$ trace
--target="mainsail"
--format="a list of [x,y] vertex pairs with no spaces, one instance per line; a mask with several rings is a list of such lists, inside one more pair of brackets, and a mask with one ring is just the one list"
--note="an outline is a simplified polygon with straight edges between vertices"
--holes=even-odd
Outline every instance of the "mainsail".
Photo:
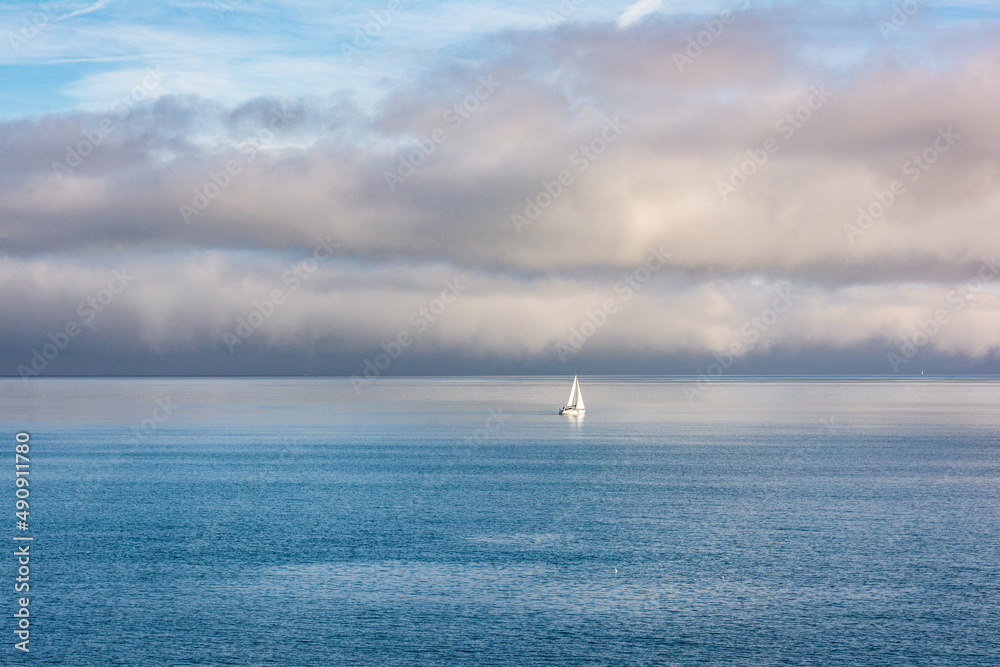
[[576,400],[579,390],[579,385],[577,376],[575,376],[574,381],[571,387],[571,391],[568,399],[565,405],[568,407],[574,407],[576,404]]
[[580,416],[584,413],[585,409],[581,391],[579,383],[578,376],[574,376],[574,380],[572,385],[570,394],[566,404],[559,412],[561,414]]

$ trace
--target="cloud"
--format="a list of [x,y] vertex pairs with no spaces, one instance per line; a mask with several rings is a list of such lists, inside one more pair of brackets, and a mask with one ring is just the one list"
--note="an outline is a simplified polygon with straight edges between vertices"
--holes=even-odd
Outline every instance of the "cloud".
[[663,4],[663,0],[638,0],[625,9],[618,19],[617,24],[619,28],[626,28],[639,21],[645,17],[660,10]]
[[[890,351],[907,359],[955,354],[969,359],[990,359],[1000,346],[996,333],[1000,328],[1000,268],[994,258],[986,281],[976,277],[942,288],[883,286],[828,288],[739,280],[714,280],[693,285],[668,276],[652,282],[637,269],[617,275],[613,281],[575,280],[559,277],[510,278],[446,265],[395,265],[364,263],[335,256],[310,265],[310,254],[287,253],[282,261],[255,253],[210,251],[179,259],[168,253],[147,254],[139,261],[124,253],[106,253],[100,262],[38,259],[4,262],[0,306],[9,316],[1,328],[5,357],[17,366],[29,364],[33,353],[74,322],[83,330],[71,343],[71,351],[114,340],[122,354],[141,350],[161,356],[210,351],[231,360],[307,350],[360,373],[363,360],[406,333],[410,338],[407,356],[456,354],[468,360],[517,359],[527,363],[570,363],[591,358],[690,357],[712,354],[751,358],[771,354],[816,354],[818,350],[849,350],[877,343],[884,345],[883,366],[871,370],[891,374]],[[127,286],[106,302],[100,298],[117,273],[126,277]],[[457,297],[438,309],[433,305],[450,285],[458,285]],[[58,374],[61,362],[56,358],[50,371]]]
[[103,9],[111,4],[112,0],[99,0],[93,4],[82,9],[73,11],[56,17],[53,21],[59,21],[94,12]]
[[[872,372],[891,372],[884,355],[902,352],[906,340],[927,338],[914,358],[956,358],[990,368],[1000,347],[996,224],[1000,207],[998,94],[991,82],[1000,60],[991,23],[949,25],[925,35],[918,58],[905,40],[884,44],[868,15],[840,16],[854,57],[831,63],[808,55],[815,28],[789,8],[744,11],[700,49],[687,52],[690,38],[705,30],[703,18],[636,17],[652,5],[636,3],[626,24],[578,23],[547,30],[508,31],[477,40],[474,59],[429,58],[418,77],[395,81],[374,107],[319,85],[314,95],[267,94],[234,104],[200,95],[182,72],[176,93],[98,109],[0,123],[0,307],[11,315],[0,334],[9,374],[125,263],[136,268],[137,279],[72,348],[101,360],[120,353],[127,368],[148,368],[154,359],[223,359],[219,367],[240,369],[324,356],[339,369],[353,369],[411,325],[409,316],[438,297],[446,280],[459,279],[471,287],[415,339],[399,369],[425,370],[450,355],[480,372],[559,363],[572,334],[589,320],[596,329],[573,359],[686,360],[694,373],[700,360],[742,344],[741,359],[815,358],[848,360],[853,351],[877,349]],[[276,288],[290,297],[232,354],[223,338]],[[338,251],[292,293],[285,273],[310,257],[320,239],[335,239]],[[615,287],[642,267],[653,247],[671,256],[628,301]],[[118,72],[79,85],[125,95],[143,71]],[[796,295],[795,304],[768,323],[780,288]],[[599,328],[592,317],[608,298],[618,307]],[[305,78],[323,81],[322,64]],[[944,53],[929,64],[925,53]]]

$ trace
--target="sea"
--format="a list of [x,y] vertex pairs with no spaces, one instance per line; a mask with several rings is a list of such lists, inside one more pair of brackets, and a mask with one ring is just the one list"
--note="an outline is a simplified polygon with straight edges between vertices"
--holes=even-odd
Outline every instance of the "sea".
[[[573,377],[382,378],[364,383],[341,378],[0,379],[8,536],[0,566],[2,663],[74,665],[1000,665],[1000,380],[993,378],[776,378],[580,377],[587,410],[583,418],[559,416]],[[26,529],[15,524],[15,445],[27,432],[30,480]],[[20,566],[14,549],[30,543],[30,593],[14,593]],[[29,598],[30,653],[15,648],[22,596]]]

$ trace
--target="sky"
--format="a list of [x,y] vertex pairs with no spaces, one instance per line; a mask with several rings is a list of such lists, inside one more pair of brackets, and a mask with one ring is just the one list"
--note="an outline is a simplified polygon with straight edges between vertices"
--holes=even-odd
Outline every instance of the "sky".
[[66,375],[353,375],[359,388],[381,376],[423,374],[859,374],[890,375],[1000,373],[1000,9],[994,2],[683,0],[504,2],[255,2],[239,0],[97,1],[0,4],[0,374],[27,378]]

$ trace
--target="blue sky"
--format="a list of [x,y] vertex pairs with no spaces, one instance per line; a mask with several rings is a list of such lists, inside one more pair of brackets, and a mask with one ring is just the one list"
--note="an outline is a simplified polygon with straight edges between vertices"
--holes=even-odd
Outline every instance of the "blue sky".
[[[62,1],[46,3],[8,2],[0,6],[0,32],[6,37],[0,45],[0,114],[6,118],[82,109],[95,110],[110,104],[145,67],[160,66],[173,74],[158,94],[195,94],[230,104],[264,94],[284,96],[350,94],[362,102],[376,101],[394,81],[411,77],[434,64],[433,54],[476,58],[480,37],[508,30],[548,30],[556,17],[559,22],[634,22],[653,16],[701,15],[709,19],[725,8],[743,6],[740,0],[725,2],[683,1],[596,2],[583,0],[545,3],[520,1],[468,3],[413,0],[396,4],[398,11],[389,11],[390,2],[252,2],[241,0],[207,0],[203,2],[139,2],[128,0]],[[913,21],[942,23],[986,18],[997,20],[1000,10],[990,2],[935,2],[921,8]],[[821,40],[848,40],[860,48],[878,47],[882,39],[876,28],[844,36],[831,24],[818,23],[814,29]],[[826,13],[840,9],[868,12],[873,18],[891,16],[894,2],[828,2],[813,10]],[[364,28],[372,25],[373,15],[392,18],[353,58],[343,53]],[[797,4],[757,1],[750,3],[756,10]],[[914,31],[903,28],[892,39],[905,39]]]
[[[341,2],[335,3],[305,2],[261,3],[235,0],[147,3],[111,0],[98,2],[6,3],[0,10],[0,22],[8,36],[3,55],[4,115],[8,117],[82,108],[97,108],[110,102],[133,73],[158,64],[176,74],[163,92],[192,93],[231,103],[264,93],[275,95],[333,94],[347,91],[362,99],[372,99],[385,81],[412,75],[419,56],[443,49],[459,49],[484,34],[509,29],[540,29],[548,25],[544,11],[534,2],[485,3],[399,2],[399,11],[389,11],[390,3]],[[627,6],[622,3],[581,3],[568,20],[612,20]],[[372,26],[373,13],[387,25],[374,24],[374,36],[353,59],[343,52],[366,26]],[[32,37],[31,24],[40,25]]]
[[[1000,230],[1000,90],[1000,10],[991,2],[689,1],[553,2],[141,2],[96,0],[0,4],[0,373],[357,373],[403,332],[415,340],[386,372],[637,372],[696,374],[731,356],[728,372],[997,372],[1000,368]],[[81,316],[79,305],[102,293],[112,301],[54,360],[36,356]],[[470,287],[422,329],[410,317],[436,300],[450,280]],[[232,335],[276,290],[283,290],[283,302],[235,344]],[[119,296],[105,290],[122,266],[137,276]],[[337,248],[295,281],[321,241]],[[793,308],[771,313],[778,294],[792,294]],[[593,321],[610,298],[615,310],[598,328]],[[649,280],[625,290],[621,281],[648,273]]]

